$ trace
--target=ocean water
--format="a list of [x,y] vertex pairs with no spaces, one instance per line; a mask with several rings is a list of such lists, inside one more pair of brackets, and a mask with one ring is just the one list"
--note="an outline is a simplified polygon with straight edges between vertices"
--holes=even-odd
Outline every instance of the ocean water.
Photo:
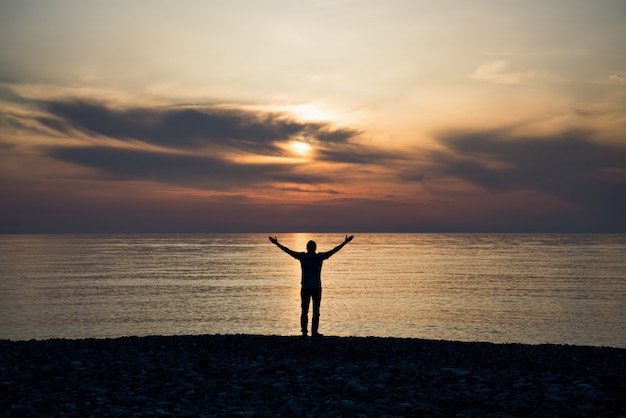
[[[546,343],[626,347],[626,234],[356,234],[354,241],[324,263],[320,331],[326,335],[401,337],[506,343]],[[162,235],[0,235],[0,339],[109,338],[124,336],[252,333],[256,334],[299,335],[299,263],[270,243],[264,234],[166,234]],[[279,234],[280,243],[301,252],[309,239],[317,240],[319,252],[329,250],[344,240],[342,234]]]

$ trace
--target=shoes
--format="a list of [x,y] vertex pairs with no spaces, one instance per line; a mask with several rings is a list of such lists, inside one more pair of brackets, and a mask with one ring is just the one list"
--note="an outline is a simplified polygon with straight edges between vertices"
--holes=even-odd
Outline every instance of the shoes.
[[[312,332],[311,337],[323,337],[323,334],[319,333],[313,333]],[[302,332],[302,337],[307,337],[307,332]]]

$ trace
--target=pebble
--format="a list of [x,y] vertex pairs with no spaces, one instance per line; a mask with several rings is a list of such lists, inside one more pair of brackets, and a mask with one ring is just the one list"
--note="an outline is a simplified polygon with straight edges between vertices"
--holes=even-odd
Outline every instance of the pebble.
[[392,338],[356,337],[330,337],[316,338],[246,335],[202,335],[198,336],[162,336],[107,339],[20,341],[0,340],[0,412],[3,416],[68,417],[101,416],[124,417],[194,417],[201,418],[231,416],[258,417],[290,416],[301,417],[398,417],[403,416],[456,417],[569,416],[586,417],[605,416],[626,417],[626,350],[606,347],[472,343]]

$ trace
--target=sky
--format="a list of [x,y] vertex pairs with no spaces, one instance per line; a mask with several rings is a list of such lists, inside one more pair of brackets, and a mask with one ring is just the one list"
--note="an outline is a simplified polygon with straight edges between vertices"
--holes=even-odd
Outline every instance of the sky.
[[167,1],[0,0],[0,233],[243,232],[626,232],[626,3],[622,0],[437,1],[403,0],[289,0]]

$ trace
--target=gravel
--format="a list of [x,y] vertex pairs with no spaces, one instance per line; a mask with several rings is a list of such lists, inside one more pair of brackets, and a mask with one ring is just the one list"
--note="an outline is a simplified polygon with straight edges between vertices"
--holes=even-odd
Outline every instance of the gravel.
[[475,343],[372,337],[326,337],[314,338],[248,335],[203,335],[199,336],[171,336],[127,337],[115,339],[0,341],[0,415],[11,417],[251,417],[293,416],[298,417],[400,417],[404,416],[451,417],[626,417],[626,349],[602,347]]

